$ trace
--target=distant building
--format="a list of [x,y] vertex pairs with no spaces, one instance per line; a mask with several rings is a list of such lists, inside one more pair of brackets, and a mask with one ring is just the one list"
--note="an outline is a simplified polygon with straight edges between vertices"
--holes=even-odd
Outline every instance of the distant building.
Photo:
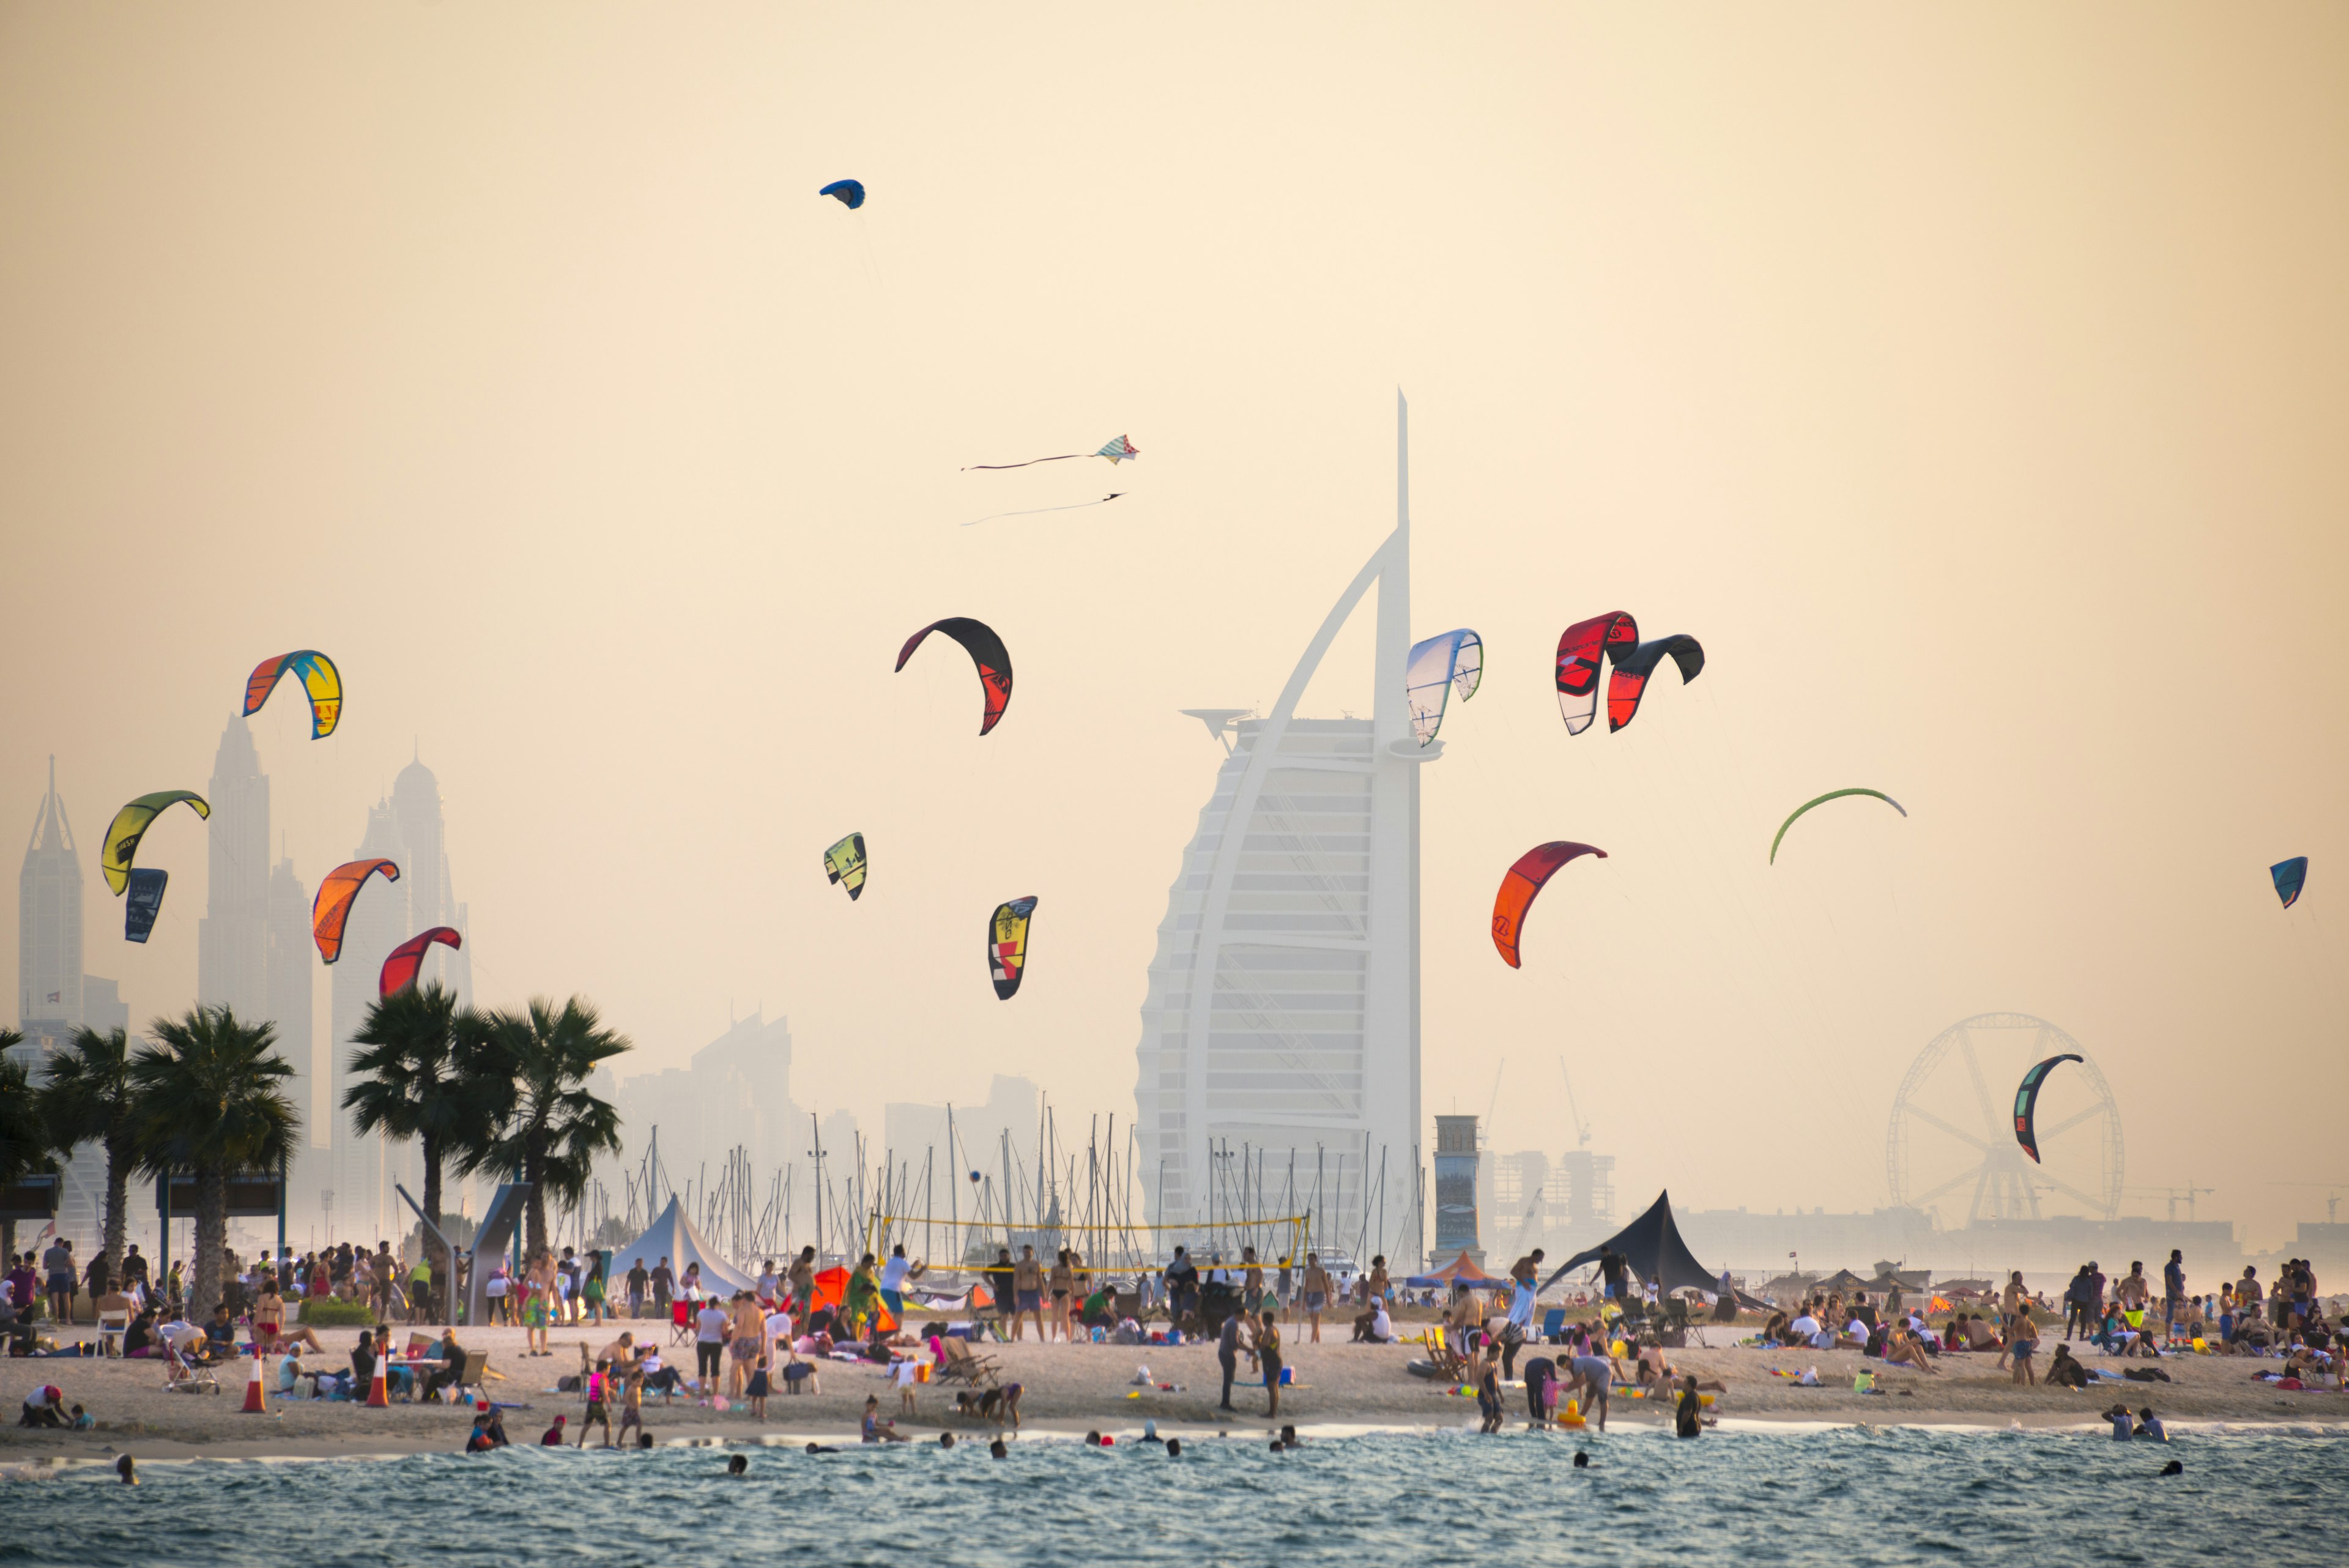
[[209,874],[206,913],[198,921],[198,1002],[230,1007],[241,1020],[254,1021],[270,1018],[267,969],[270,784],[261,769],[247,722],[240,715],[230,719],[222,736],[206,795],[212,809],[206,831]]
[[1447,1115],[1435,1117],[1433,1242],[1429,1254],[1430,1265],[1442,1266],[1464,1254],[1475,1265],[1482,1268],[1485,1251],[1480,1234],[1478,1206],[1479,1162],[1478,1118],[1472,1115]]
[[1617,1228],[1612,1157],[1578,1148],[1555,1157],[1539,1150],[1485,1156],[1485,1179],[1490,1183],[1485,1226],[1488,1246],[1515,1257],[1537,1245],[1558,1256],[1605,1238]]
[[[128,1029],[129,1011],[114,981],[85,973],[83,938],[83,877],[68,817],[56,785],[55,757],[50,758],[48,788],[36,817],[19,878],[18,1028],[25,1039],[8,1054],[26,1065],[36,1085],[46,1078],[49,1062],[84,1025],[99,1030]],[[64,1164],[57,1220],[59,1231],[85,1251],[99,1238],[106,1165],[98,1145],[84,1145]]]
[[317,1189],[324,1184],[326,1160],[319,1156],[332,1147],[333,1108],[318,1091],[324,1078],[316,1050],[313,1004],[315,952],[311,934],[309,894],[295,873],[291,858],[282,858],[272,870],[267,883],[264,933],[264,1015],[274,1021],[280,1050],[296,1075],[284,1086],[303,1123],[288,1189],[289,1217],[316,1213]]
[[35,821],[20,876],[18,992],[20,1025],[29,1036],[38,1023],[77,1026],[83,1017],[83,880],[75,841],[61,797],[57,793],[55,758],[49,762],[49,786]]
[[[422,930],[443,924],[466,934],[468,911],[452,898],[437,779],[419,760],[400,771],[389,796],[369,809],[367,829],[352,858],[388,858],[401,869],[398,881],[371,878],[357,896],[347,917],[340,955],[332,971],[330,1002],[334,1057],[326,1106],[317,1108],[322,1121],[331,1114],[335,1131],[330,1179],[322,1198],[331,1202],[331,1239],[370,1241],[405,1234],[415,1221],[392,1189],[397,1182],[417,1193],[419,1153],[407,1140],[393,1146],[378,1136],[357,1134],[342,1105],[352,1078],[353,1041],[378,992],[381,964],[394,946]],[[470,1001],[471,950],[429,947],[417,983],[440,981]]]
[[[792,1040],[787,1017],[767,1020],[761,1011],[730,1024],[726,1032],[695,1053],[686,1066],[616,1077],[612,1093],[622,1119],[623,1158],[631,1170],[646,1157],[656,1127],[667,1179],[680,1188],[703,1166],[718,1166],[735,1148],[746,1150],[753,1171],[765,1173],[803,1159],[813,1131],[792,1097]],[[616,1072],[628,1068],[631,1058],[623,1055],[614,1064]]]
[[[1040,1116],[1041,1094],[1038,1085],[1024,1077],[994,1075],[985,1100],[952,1105],[953,1144],[948,1143],[948,1106],[893,1101],[885,1106],[884,1147],[910,1172],[907,1179],[918,1181],[923,1165],[935,1150],[933,1191],[939,1214],[947,1213],[949,1199],[945,1183],[950,1179],[967,1187],[970,1170],[993,1174],[1000,1186],[1003,1150],[1008,1137],[1015,1164],[1032,1160]],[[968,1211],[972,1200],[966,1195],[958,1199],[960,1210]]]
[[[1316,1168],[1317,1234],[1328,1244],[1377,1248],[1412,1225],[1420,1150],[1419,769],[1442,752],[1414,740],[1403,674],[1412,637],[1407,493],[1399,449],[1398,523],[1329,612],[1268,715],[1251,719],[1234,710],[1191,710],[1228,749],[1170,892],[1150,969],[1136,1054],[1141,1179],[1150,1216],[1160,1224],[1195,1224],[1268,1202],[1252,1172]],[[1294,711],[1333,639],[1376,581],[1374,658],[1361,718],[1299,719]],[[1415,1253],[1417,1235],[1390,1250]]]

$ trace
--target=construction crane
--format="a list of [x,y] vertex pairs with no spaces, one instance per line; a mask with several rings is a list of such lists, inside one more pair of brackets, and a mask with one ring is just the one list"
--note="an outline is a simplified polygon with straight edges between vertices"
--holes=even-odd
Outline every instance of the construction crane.
[[2267,1185],[2280,1187],[2324,1189],[2328,1194],[2326,1202],[2328,1224],[2338,1223],[2337,1211],[2342,1191],[2349,1189],[2349,1182],[2271,1182]]
[[2143,1188],[2127,1189],[2137,1195],[2165,1198],[2168,1205],[2167,1222],[2175,1223],[2177,1220],[2177,1207],[2181,1200],[2187,1205],[2189,1223],[2195,1222],[2196,1195],[2212,1193],[2219,1189],[2194,1185],[2190,1182],[2183,1188]]
[[1569,1109],[1573,1118],[1578,1139],[1578,1148],[1588,1148],[1592,1137],[1589,1125],[1579,1114],[1565,1057],[1561,1054],[1558,1059],[1569,1102]]

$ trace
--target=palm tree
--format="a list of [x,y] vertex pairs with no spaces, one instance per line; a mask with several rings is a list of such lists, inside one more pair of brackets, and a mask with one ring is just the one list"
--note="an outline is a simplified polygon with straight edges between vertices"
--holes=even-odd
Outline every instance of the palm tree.
[[[0,1054],[0,1185],[10,1186],[27,1176],[55,1169],[54,1146],[26,1064]],[[0,1219],[0,1251],[13,1265],[15,1258],[16,1221]],[[0,1053],[20,1044],[24,1036],[16,1030],[0,1028]]]
[[525,1200],[525,1246],[533,1256],[546,1248],[546,1202],[550,1194],[575,1206],[585,1192],[595,1154],[620,1150],[618,1111],[584,1086],[598,1063],[633,1048],[626,1037],[602,1027],[595,1007],[574,995],[558,1010],[550,998],[534,999],[523,1012],[498,1014],[493,1035],[500,1061],[494,1075],[507,1096],[498,1137],[463,1157],[461,1168],[467,1174],[484,1168],[531,1184]]
[[101,1251],[109,1275],[118,1272],[127,1223],[129,1178],[136,1159],[136,1098],[130,1080],[127,1031],[117,1028],[103,1033],[85,1026],[75,1033],[67,1050],[53,1058],[39,1099],[52,1137],[60,1149],[93,1141],[103,1145],[107,1160],[106,1195]]
[[[460,1007],[456,996],[436,981],[422,989],[409,987],[371,1005],[352,1043],[364,1048],[350,1063],[356,1080],[343,1096],[357,1131],[419,1139],[424,1163],[422,1209],[433,1227],[440,1227],[444,1164],[490,1144],[514,1091],[495,1043],[496,1024],[485,1015]],[[442,1279],[454,1280],[454,1261],[441,1251]]]
[[242,1022],[224,1005],[194,1007],[182,1019],[157,1019],[150,1029],[157,1044],[142,1048],[131,1060],[129,1073],[138,1100],[134,1117],[138,1170],[166,1181],[179,1172],[193,1173],[196,1188],[196,1263],[188,1295],[191,1321],[203,1322],[218,1301],[225,1241],[228,1180],[236,1172],[280,1169],[293,1152],[300,1118],[277,1085],[295,1071],[275,1051],[274,1023]]

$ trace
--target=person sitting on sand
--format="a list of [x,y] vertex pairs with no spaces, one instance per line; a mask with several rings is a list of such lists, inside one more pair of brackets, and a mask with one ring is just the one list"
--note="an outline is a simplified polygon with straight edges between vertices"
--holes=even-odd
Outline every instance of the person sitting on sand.
[[2002,1338],[1988,1322],[1979,1314],[1969,1314],[1965,1320],[1963,1331],[1966,1349],[1976,1352],[2005,1349]]
[[895,1431],[893,1421],[880,1415],[877,1396],[868,1395],[864,1403],[862,1423],[862,1441],[867,1444],[906,1441],[905,1435]]
[[1896,1325],[1889,1328],[1883,1358],[1888,1366],[1896,1365],[1910,1366],[1930,1375],[1938,1375],[1938,1368],[1932,1365],[1922,1345],[1904,1329]]
[[2085,1389],[2091,1381],[2087,1369],[2073,1356],[2068,1343],[2059,1343],[2055,1347],[2044,1382],[2046,1386]]
[[61,1428],[68,1427],[62,1391],[57,1385],[39,1386],[26,1397],[18,1425],[23,1428]]

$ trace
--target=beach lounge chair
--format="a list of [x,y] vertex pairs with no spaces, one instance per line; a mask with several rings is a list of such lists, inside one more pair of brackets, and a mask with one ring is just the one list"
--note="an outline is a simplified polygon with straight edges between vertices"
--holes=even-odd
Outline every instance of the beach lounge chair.
[[100,1312],[98,1315],[98,1324],[100,1334],[100,1355],[120,1357],[122,1342],[131,1320],[130,1310],[126,1307],[114,1312]]
[[697,1329],[690,1314],[690,1304],[682,1299],[671,1303],[671,1332],[668,1342],[671,1346],[693,1343]]
[[484,1400],[489,1397],[485,1385],[488,1373],[488,1352],[481,1350],[464,1351],[462,1366],[459,1371],[455,1383],[449,1386],[453,1397],[463,1397],[469,1389],[477,1392]]
[[1540,1338],[1543,1343],[1556,1345],[1563,1342],[1563,1328],[1566,1314],[1565,1307],[1552,1307],[1546,1312],[1541,1326]]
[[995,1385],[999,1381],[996,1358],[979,1355],[966,1340],[940,1339],[941,1358],[936,1374],[939,1382],[959,1382],[973,1389]]
[[162,1343],[167,1370],[166,1392],[209,1392],[216,1396],[222,1392],[218,1380],[210,1366],[189,1358],[173,1344],[166,1340]]

